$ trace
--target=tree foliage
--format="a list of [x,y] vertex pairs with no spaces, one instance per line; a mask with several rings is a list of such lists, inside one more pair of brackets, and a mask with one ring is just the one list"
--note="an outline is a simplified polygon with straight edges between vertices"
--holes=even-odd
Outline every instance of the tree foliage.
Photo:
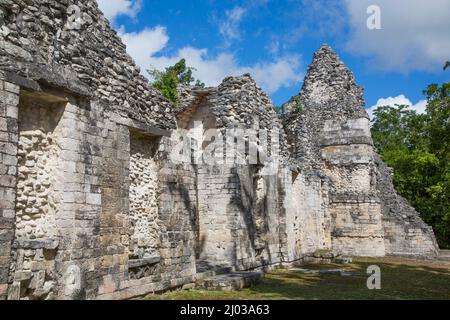
[[436,234],[439,245],[443,248],[450,248],[450,111],[450,83],[446,83],[441,86],[434,84],[429,86],[424,92],[427,97],[428,103],[426,114],[421,115],[405,106],[390,107],[388,106],[380,107],[375,110],[372,130],[375,145],[385,162],[395,170],[394,177],[394,183],[397,190],[401,195],[408,199],[413,206],[420,212],[423,220],[432,226]]
[[148,70],[149,74],[153,77],[153,81],[152,86],[160,91],[163,96],[176,105],[179,103],[179,94],[177,90],[178,86],[181,85],[191,86],[194,82],[194,86],[199,87],[203,87],[206,85],[200,81],[195,79],[192,74],[195,69],[186,65],[185,59],[182,59],[176,63],[176,64],[165,69],[165,71],[160,71],[156,69]]
[[294,112],[299,113],[303,113],[303,106],[301,104],[300,98],[298,97],[294,99]]

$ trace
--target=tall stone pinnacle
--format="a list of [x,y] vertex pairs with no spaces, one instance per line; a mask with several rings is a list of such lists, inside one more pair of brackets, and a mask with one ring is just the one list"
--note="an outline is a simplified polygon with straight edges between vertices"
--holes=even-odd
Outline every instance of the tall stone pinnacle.
[[367,115],[364,109],[363,89],[357,85],[353,74],[340,59],[338,55],[325,43],[320,48],[314,55],[313,60],[308,69],[301,92],[295,100],[299,100],[302,106],[307,109],[314,109],[319,108],[322,110],[326,109],[337,113],[344,112],[351,117],[354,113],[358,116],[366,117]]

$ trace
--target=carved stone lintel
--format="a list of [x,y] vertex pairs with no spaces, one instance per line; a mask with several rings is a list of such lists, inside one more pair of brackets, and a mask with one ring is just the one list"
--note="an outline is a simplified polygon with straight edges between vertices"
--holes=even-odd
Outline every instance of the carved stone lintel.
[[19,240],[15,240],[13,244],[13,248],[18,249],[40,249],[55,250],[58,248],[59,244],[59,240],[57,239],[35,240],[27,240],[17,239]]
[[157,256],[153,257],[147,258],[146,259],[142,259],[130,260],[128,264],[129,266],[129,268],[136,268],[159,263],[161,260],[161,258]]

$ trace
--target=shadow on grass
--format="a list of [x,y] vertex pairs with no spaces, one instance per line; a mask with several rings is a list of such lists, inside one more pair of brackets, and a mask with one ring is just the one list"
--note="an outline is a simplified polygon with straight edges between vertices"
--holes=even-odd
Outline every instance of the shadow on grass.
[[[435,266],[431,263],[383,259],[365,259],[346,266],[329,265],[328,269],[340,269],[353,272],[349,277],[335,274],[304,273],[300,271],[286,269],[278,270],[268,273],[262,283],[241,291],[229,292],[200,291],[196,290],[175,292],[161,296],[150,298],[151,299],[194,300],[258,300],[262,299],[291,300],[401,300],[450,299],[450,265],[442,267]],[[366,270],[369,265],[378,265],[381,269],[381,290],[369,290],[366,284],[368,276]],[[301,266],[304,268],[321,270],[326,269],[323,265],[309,265]]]
[[[356,272],[350,276],[344,276],[333,274],[307,274],[297,271],[285,270],[267,274],[266,281],[248,290],[259,295],[275,296],[279,299],[366,299],[450,299],[450,270],[443,268],[435,268],[424,266],[415,266],[399,264],[359,262],[345,268]],[[381,269],[382,290],[369,290],[366,284],[368,276],[366,273],[367,267],[374,264],[378,265]],[[323,269],[322,265],[317,269]]]

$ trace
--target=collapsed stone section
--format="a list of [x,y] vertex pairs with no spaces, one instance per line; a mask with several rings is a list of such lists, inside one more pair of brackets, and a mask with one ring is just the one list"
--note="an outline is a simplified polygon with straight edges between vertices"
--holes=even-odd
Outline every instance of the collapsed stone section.
[[387,167],[377,154],[375,157],[377,168],[377,186],[382,203],[382,214],[386,252],[393,255],[414,256],[434,255],[437,254],[438,246],[432,228],[425,223],[420,217],[419,213],[402,197],[396,193],[392,180],[392,169]]
[[309,66],[300,94],[294,97],[287,103],[283,107],[286,112],[295,111],[298,106],[305,108],[317,108],[321,110],[319,116],[335,116],[335,119],[354,118],[360,118],[367,117],[364,107],[363,89],[357,85],[353,74],[344,64],[328,45],[322,45],[314,55],[313,61]]

